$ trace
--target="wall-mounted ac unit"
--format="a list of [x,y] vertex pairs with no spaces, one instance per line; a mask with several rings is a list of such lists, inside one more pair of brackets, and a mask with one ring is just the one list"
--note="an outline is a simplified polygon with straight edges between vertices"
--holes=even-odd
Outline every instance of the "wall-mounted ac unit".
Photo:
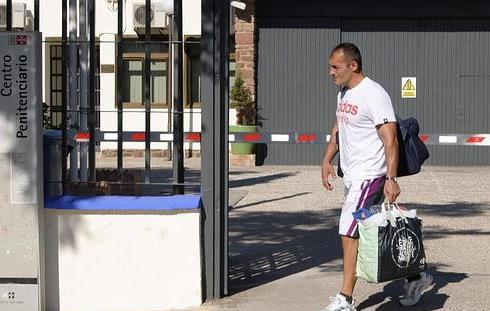
[[[12,6],[12,28],[15,29],[24,29],[26,25],[26,4],[24,3],[13,3]],[[0,28],[6,28],[7,19],[7,15],[6,4],[1,4],[0,7]]]
[[[157,4],[155,5],[151,5],[151,16],[150,14],[151,22],[151,28],[168,28],[168,18],[163,9],[162,5]],[[145,28],[146,16],[146,9],[145,4],[138,4],[134,3],[133,6],[133,15],[134,13],[133,24],[134,28]]]

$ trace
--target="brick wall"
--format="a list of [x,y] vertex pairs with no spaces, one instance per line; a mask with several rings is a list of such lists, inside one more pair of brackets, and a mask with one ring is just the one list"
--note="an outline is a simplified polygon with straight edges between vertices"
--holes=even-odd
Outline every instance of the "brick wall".
[[255,61],[256,53],[255,30],[256,30],[255,21],[255,0],[242,0],[242,2],[246,3],[246,10],[235,9],[236,16],[235,17],[235,49],[236,71],[240,73],[245,82],[245,85],[251,90],[253,98],[255,99],[256,89]]

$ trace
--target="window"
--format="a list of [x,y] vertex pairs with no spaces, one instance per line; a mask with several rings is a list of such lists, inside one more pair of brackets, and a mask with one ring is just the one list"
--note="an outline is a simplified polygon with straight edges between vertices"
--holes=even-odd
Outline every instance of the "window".
[[[45,69],[49,72],[49,99],[47,100],[48,110],[47,112],[50,125],[55,128],[60,128],[62,121],[63,98],[62,93],[62,45],[58,42],[49,43],[49,49],[47,49],[49,57],[49,68]],[[96,95],[95,110],[97,111],[95,119],[95,127],[100,129],[100,113],[98,112],[100,109],[100,73],[99,69],[100,53],[100,47],[97,43],[95,47],[96,51],[96,57],[95,89]],[[76,85],[80,85],[79,80]]]
[[[189,83],[188,100],[188,105],[193,106],[200,105],[201,101],[201,74],[202,70],[200,58],[191,58],[189,61],[189,72],[190,79]],[[235,80],[236,68],[236,64],[233,53],[231,56],[230,54],[229,69],[229,90],[230,92],[232,87]]]
[[[124,56],[123,67],[123,100],[125,108],[144,108],[144,59],[142,57],[130,57]],[[150,63],[150,97],[152,107],[166,107],[168,103],[168,83],[167,79],[168,73],[168,59],[165,57],[153,57]]]
[[50,101],[48,105],[49,107],[49,111],[48,113],[51,126],[58,128],[61,126],[62,120],[62,49],[61,45],[51,45],[49,50],[50,56],[50,84],[49,95]]

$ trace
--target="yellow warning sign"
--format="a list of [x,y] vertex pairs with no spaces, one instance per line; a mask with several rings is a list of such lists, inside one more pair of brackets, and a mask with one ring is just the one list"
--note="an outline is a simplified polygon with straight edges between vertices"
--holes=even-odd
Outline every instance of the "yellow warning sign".
[[416,77],[402,77],[401,86],[401,97],[404,98],[416,98]]

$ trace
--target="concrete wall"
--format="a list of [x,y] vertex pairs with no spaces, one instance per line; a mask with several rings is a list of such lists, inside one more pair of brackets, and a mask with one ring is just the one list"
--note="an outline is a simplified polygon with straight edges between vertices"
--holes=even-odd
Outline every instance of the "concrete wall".
[[186,213],[170,214],[139,214],[123,212],[89,214],[78,211],[69,211],[47,210],[45,214],[46,296],[47,310],[92,311],[117,310],[121,311],[152,310],[173,310],[199,306],[201,302],[201,263],[199,229],[200,218],[198,211]]

